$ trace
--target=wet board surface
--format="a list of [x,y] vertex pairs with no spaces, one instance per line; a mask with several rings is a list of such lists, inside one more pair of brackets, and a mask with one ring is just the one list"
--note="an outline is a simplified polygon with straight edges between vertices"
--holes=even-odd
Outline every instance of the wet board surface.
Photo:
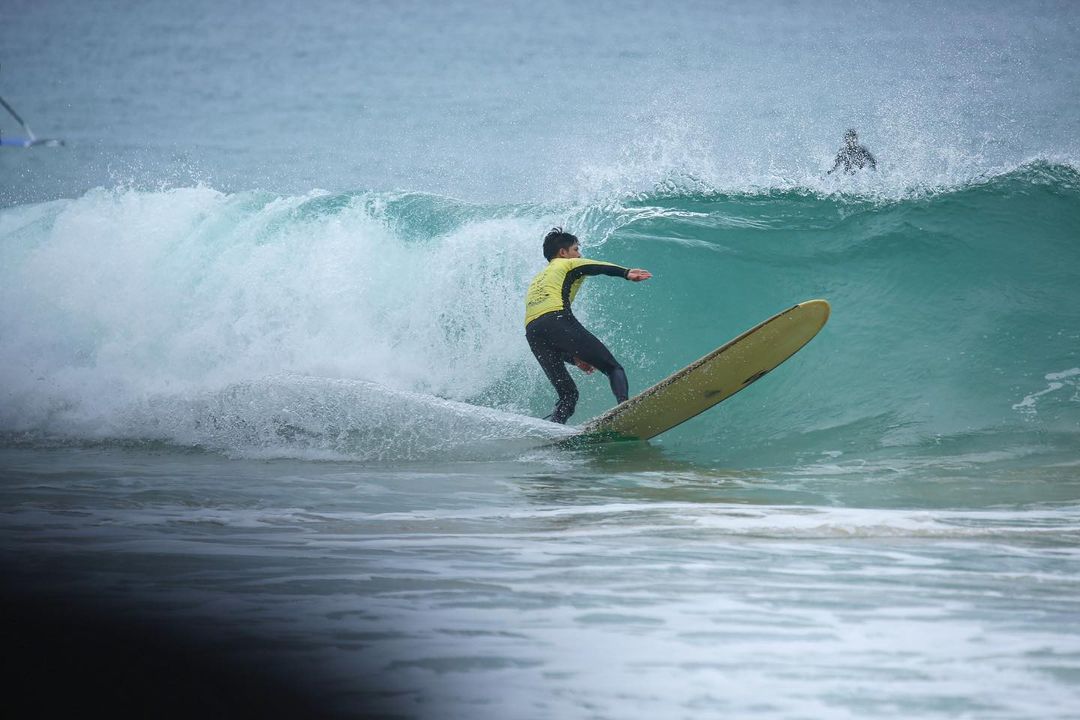
[[648,440],[692,418],[744,389],[778,366],[808,343],[826,323],[830,313],[828,301],[817,299],[800,303],[768,319],[653,386],[585,424],[570,440],[611,439]]

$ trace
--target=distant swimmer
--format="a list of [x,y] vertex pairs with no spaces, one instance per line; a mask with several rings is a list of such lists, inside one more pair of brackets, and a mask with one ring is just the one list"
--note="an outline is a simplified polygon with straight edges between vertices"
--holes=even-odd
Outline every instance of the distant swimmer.
[[571,311],[571,304],[586,276],[607,275],[638,282],[650,279],[651,273],[642,269],[632,269],[605,262],[582,258],[577,237],[556,227],[546,234],[543,243],[543,251],[549,265],[532,279],[526,297],[526,338],[534,355],[558,394],[558,401],[549,420],[564,424],[573,413],[579,396],[577,387],[564,364],[574,364],[587,374],[599,369],[607,376],[614,396],[619,403],[628,400],[628,381],[624,370],[604,344],[580,324]]
[[837,154],[834,167],[826,174],[830,174],[842,165],[846,174],[852,174],[857,170],[862,169],[868,165],[872,169],[876,170],[876,160],[866,147],[859,144],[857,134],[854,129],[848,129],[844,136],[844,145]]

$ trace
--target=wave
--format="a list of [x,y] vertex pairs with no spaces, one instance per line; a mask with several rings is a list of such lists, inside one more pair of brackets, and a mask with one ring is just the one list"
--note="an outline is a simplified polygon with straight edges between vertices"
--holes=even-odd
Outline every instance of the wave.
[[[827,452],[917,446],[936,438],[977,432],[1076,433],[1080,409],[1077,386],[1080,266],[1074,228],[1080,225],[1080,175],[1074,167],[1038,162],[959,186],[901,197],[780,185],[748,191],[721,191],[697,180],[672,178],[644,192],[580,203],[485,206],[430,194],[403,192],[224,193],[202,186],[153,191],[95,189],[78,198],[0,210],[0,393],[0,431],[8,436],[161,438],[231,452],[304,453],[384,461],[415,458],[428,452],[472,457],[471,437],[529,443],[541,431],[523,416],[546,416],[554,396],[523,342],[520,295],[542,262],[538,241],[550,225],[565,225],[582,237],[585,254],[652,270],[655,279],[637,286],[591,279],[574,309],[627,366],[633,389],[648,386],[780,309],[814,296],[830,299],[834,315],[820,338],[755,388],[664,437],[662,442],[706,457],[768,462],[771,454],[797,451],[809,437]],[[583,378],[579,421],[611,404],[602,378]],[[305,420],[296,431],[272,405],[303,408]],[[411,417],[443,417],[417,427]]]

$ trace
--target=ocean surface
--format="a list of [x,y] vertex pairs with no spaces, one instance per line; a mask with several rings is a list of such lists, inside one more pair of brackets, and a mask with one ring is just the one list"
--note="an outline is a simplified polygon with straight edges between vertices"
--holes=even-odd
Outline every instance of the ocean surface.
[[[97,708],[118,717],[659,718],[1075,718],[1080,716],[1080,5],[1070,2],[418,2],[10,2],[0,25],[0,93],[41,137],[64,138],[65,147],[0,149],[0,599],[12,664],[4,696],[46,715]],[[551,444],[574,430],[544,421],[556,398],[523,340],[524,288],[543,265],[541,238],[555,224],[580,236],[584,255],[652,271],[647,283],[590,278],[574,311],[614,351],[637,393],[773,314],[812,297],[832,303],[830,322],[801,352],[745,392],[653,441],[564,450]],[[848,127],[877,156],[877,171],[827,174]],[[579,424],[613,405],[604,377],[580,375]],[[24,133],[5,115],[0,135]]]

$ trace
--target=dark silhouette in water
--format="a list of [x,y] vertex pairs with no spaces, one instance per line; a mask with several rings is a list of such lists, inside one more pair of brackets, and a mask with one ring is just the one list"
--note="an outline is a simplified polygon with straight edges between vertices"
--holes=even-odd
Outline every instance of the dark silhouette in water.
[[157,616],[147,612],[138,598],[126,600],[111,596],[93,581],[62,569],[73,560],[46,553],[14,559],[0,550],[0,620],[9,666],[2,686],[5,707],[13,708],[11,717],[75,718],[98,714],[114,720],[354,720],[407,717],[397,695],[359,676],[352,691],[362,698],[371,698],[370,707],[335,708],[323,697],[317,670],[274,651],[279,640],[251,634],[227,640],[219,630],[234,625],[236,618]]
[[837,154],[834,167],[826,174],[830,174],[842,166],[846,174],[852,174],[857,170],[862,169],[868,165],[872,169],[876,170],[876,160],[867,148],[859,144],[857,134],[854,129],[848,129],[844,136],[845,144]]

